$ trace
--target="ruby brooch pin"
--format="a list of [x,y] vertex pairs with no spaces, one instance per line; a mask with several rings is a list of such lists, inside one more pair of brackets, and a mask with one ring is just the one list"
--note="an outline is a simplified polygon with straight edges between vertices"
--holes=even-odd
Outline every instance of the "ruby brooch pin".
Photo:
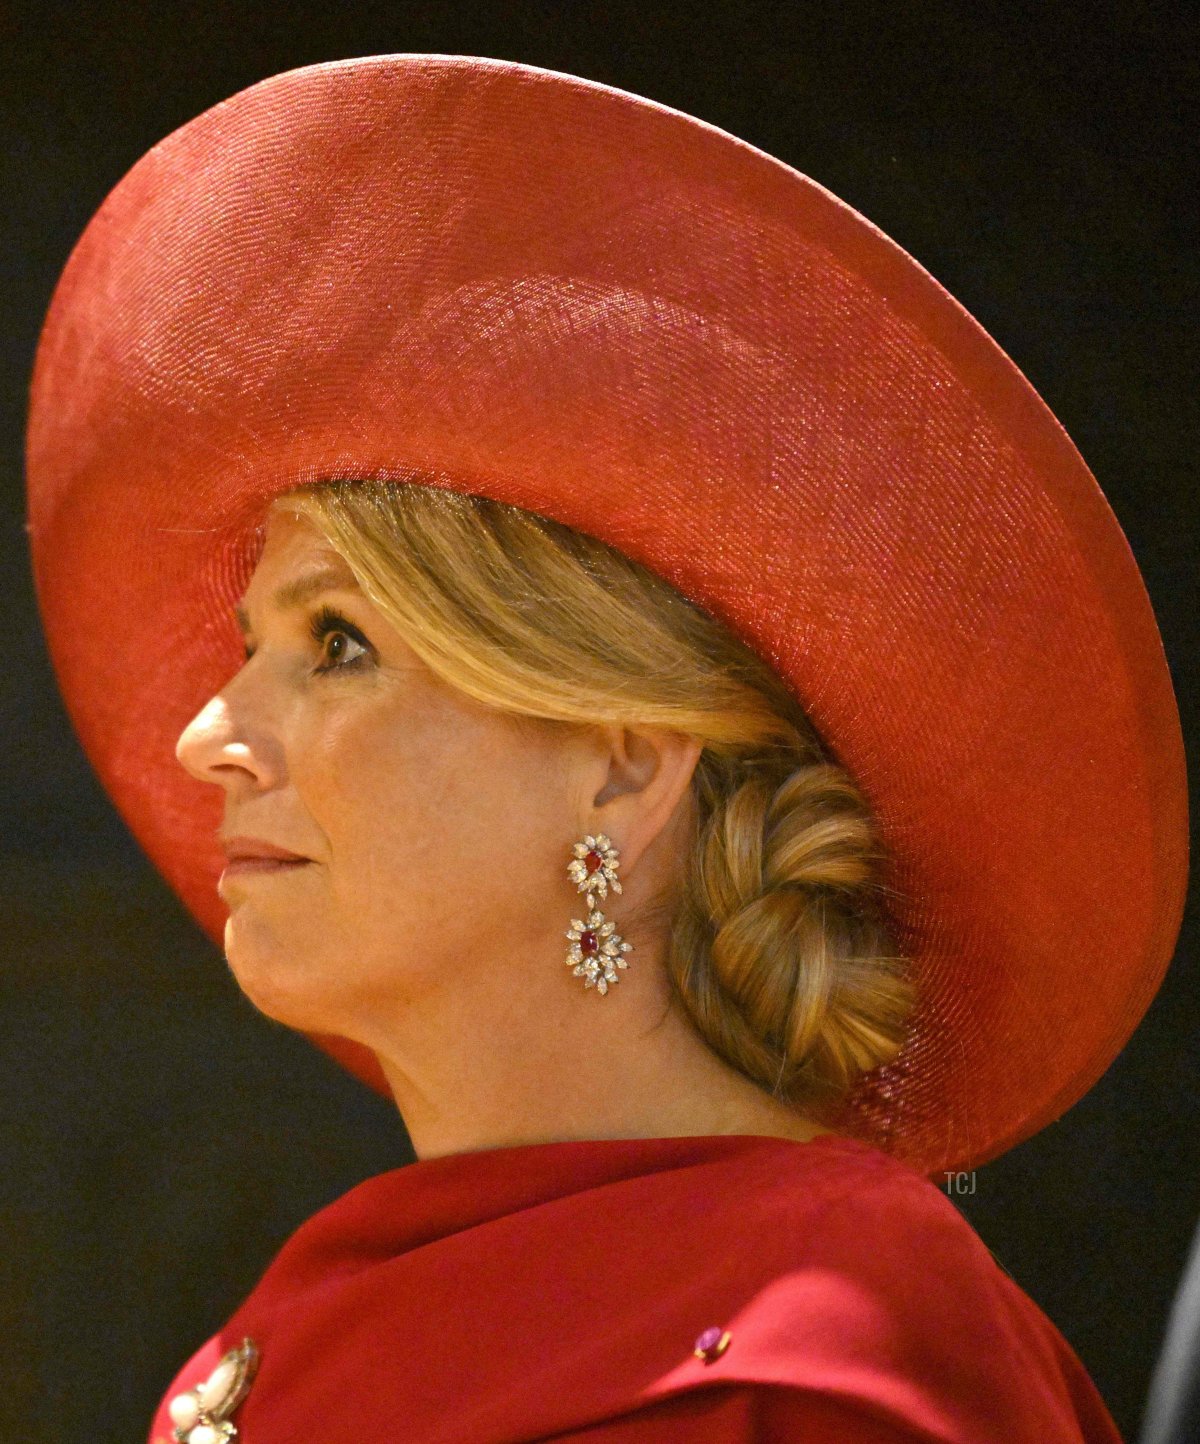
[[606,835],[588,835],[574,844],[567,872],[579,892],[586,893],[589,911],[586,920],[574,919],[565,935],[570,942],[566,962],[576,976],[584,977],[584,988],[595,987],[600,994],[606,994],[609,984],[619,982],[619,972],[628,966],[623,954],[632,950],[632,945],[626,942],[616,933],[614,924],[595,906],[595,894],[606,900],[609,887],[618,894],[622,891],[617,875],[619,860],[617,850]]

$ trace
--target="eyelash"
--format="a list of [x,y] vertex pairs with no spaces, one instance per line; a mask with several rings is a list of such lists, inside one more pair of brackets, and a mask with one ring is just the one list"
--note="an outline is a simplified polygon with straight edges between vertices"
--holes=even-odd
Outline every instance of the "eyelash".
[[[330,634],[340,633],[353,640],[364,649],[363,655],[348,660],[314,668],[314,674],[324,674],[340,670],[353,669],[370,660],[371,646],[361,632],[343,617],[328,606],[322,606],[312,617],[309,627],[309,634],[315,643],[322,646]],[[245,660],[250,661],[255,649],[245,647]]]
[[363,654],[346,661],[314,668],[314,672],[321,674],[339,670],[352,669],[370,660],[370,645],[362,634],[344,618],[327,606],[323,606],[314,614],[309,627],[310,636],[322,648],[326,638],[332,634],[341,633],[353,640],[364,649]]

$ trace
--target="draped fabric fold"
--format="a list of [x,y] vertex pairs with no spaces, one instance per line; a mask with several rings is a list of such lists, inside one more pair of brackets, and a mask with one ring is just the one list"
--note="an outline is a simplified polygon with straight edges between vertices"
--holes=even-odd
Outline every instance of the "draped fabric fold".
[[[828,1134],[806,1143],[752,1134],[696,1137],[559,1141],[428,1158],[368,1180],[310,1219],[288,1241],[228,1325],[181,1369],[153,1423],[151,1442],[174,1440],[168,1401],[208,1377],[224,1352],[250,1337],[261,1356],[253,1386],[233,1417],[238,1444],[357,1444],[398,1437],[427,1444],[494,1444],[545,1439],[742,1441],[811,1439],[868,1444],[938,1441],[942,1444],[1121,1444],[1121,1437],[1091,1377],[1058,1329],[1001,1267],[948,1197],[916,1170],[859,1140]],[[729,1334],[724,1347],[696,1356],[701,1335]]]

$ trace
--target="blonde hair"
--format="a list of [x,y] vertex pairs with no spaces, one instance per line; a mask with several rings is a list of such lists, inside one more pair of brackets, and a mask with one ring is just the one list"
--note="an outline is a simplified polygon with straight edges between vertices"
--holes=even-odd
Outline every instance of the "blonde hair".
[[692,780],[695,826],[678,886],[649,910],[669,920],[668,970],[672,988],[700,1035],[719,1056],[776,1097],[820,1119],[843,1100],[860,1074],[898,1054],[916,997],[906,962],[890,948],[878,871],[884,856],[866,803],[844,769],[830,759],[795,697],[774,671],[726,627],[657,575],[598,539],[515,506],[429,484],[353,480],[305,483],[276,500],[308,519],[351,568],[364,592],[435,674],[464,693],[513,717],[516,726],[639,724],[685,733],[704,743]]

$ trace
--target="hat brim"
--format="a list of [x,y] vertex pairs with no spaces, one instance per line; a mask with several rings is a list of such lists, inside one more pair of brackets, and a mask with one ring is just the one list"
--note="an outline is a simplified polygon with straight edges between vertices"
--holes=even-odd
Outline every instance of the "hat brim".
[[[890,851],[897,943],[913,959],[922,999],[902,1055],[860,1081],[840,1126],[930,1173],[984,1163],[1062,1114],[1107,1068],[1145,1012],[1175,948],[1187,877],[1187,814],[1182,740],[1171,682],[1145,587],[1115,516],[1063,429],[1003,350],[908,253],[815,181],[716,127],[642,97],[566,74],[480,57],[399,53],[311,66],[272,77],[213,107],[154,146],[112,190],[76,245],[55,292],[35,360],[27,445],[28,521],[39,607],[66,706],[90,760],[135,837],[218,946],[226,915],[218,894],[220,798],[182,770],[173,751],[182,728],[242,663],[232,607],[250,578],[269,499],[298,482],[338,477],[421,478],[526,507],[610,542],[722,619],[786,680],[871,803]],[[351,1043],[317,1040],[373,1087],[385,1088],[375,1058]]]

